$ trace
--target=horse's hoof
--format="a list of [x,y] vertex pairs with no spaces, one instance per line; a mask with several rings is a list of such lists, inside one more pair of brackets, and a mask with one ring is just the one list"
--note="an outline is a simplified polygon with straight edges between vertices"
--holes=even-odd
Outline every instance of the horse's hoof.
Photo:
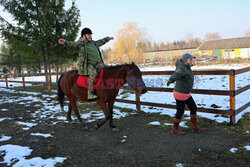
[[118,132],[121,131],[117,128],[112,128],[112,131],[114,132]]

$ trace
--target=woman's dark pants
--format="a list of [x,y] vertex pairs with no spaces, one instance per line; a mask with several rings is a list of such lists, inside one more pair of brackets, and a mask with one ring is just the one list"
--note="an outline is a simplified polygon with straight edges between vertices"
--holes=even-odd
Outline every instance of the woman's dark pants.
[[185,108],[185,104],[187,105],[191,112],[191,115],[195,115],[196,114],[196,110],[197,108],[196,104],[193,99],[191,95],[190,98],[189,98],[185,101],[183,101],[175,99],[176,101],[176,107],[177,111],[175,117],[175,118],[180,119],[181,119],[182,115],[184,114]]

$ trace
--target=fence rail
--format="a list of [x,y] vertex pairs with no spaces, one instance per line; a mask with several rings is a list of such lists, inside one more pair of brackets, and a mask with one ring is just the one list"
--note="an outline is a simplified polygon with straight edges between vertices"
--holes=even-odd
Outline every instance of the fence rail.
[[[197,110],[199,112],[230,115],[230,122],[235,123],[236,115],[243,111],[250,106],[250,101],[236,110],[235,96],[240,94],[246,91],[250,88],[250,84],[247,85],[235,91],[235,76],[239,74],[245,73],[250,71],[250,66],[248,67],[236,70],[214,70],[198,71],[194,71],[194,75],[229,75],[229,90],[216,90],[196,89],[192,89],[192,93],[196,94],[217,95],[222,95],[230,97],[230,110],[223,110],[207,108],[198,107]],[[51,83],[49,74],[45,75],[44,73],[36,74],[19,74],[11,75],[13,74],[3,75],[0,76],[4,76],[5,80],[0,79],[0,82],[6,82],[6,88],[8,88],[8,82],[14,82],[23,84],[23,88],[26,89],[26,83],[37,84],[43,84],[47,85],[48,91],[49,93],[51,90],[51,85],[56,85],[56,83]],[[116,99],[117,102],[127,103],[136,105],[137,110],[141,110],[141,105],[158,107],[175,109],[176,105],[149,102],[140,100],[140,95],[136,90],[135,95],[135,101],[132,100]],[[165,75],[170,75],[175,71],[149,71],[145,72],[142,72],[142,75],[156,75],[160,76]],[[29,77],[30,76],[46,76],[46,82],[37,82],[25,81],[25,77]],[[165,92],[172,92],[174,88],[152,87],[148,87],[148,91]],[[18,77],[22,77],[22,81],[12,81],[7,78],[11,76]],[[51,75],[59,75],[62,73],[51,73]],[[123,85],[122,89],[127,89],[129,88]]]

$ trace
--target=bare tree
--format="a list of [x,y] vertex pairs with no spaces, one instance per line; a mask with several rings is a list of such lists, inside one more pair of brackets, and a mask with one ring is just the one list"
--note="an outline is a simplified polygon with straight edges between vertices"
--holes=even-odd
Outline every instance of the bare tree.
[[192,33],[187,33],[185,39],[186,42],[189,43],[194,39],[193,33],[191,32]]
[[201,41],[201,39],[197,37],[195,37],[194,38],[193,33],[187,33],[186,38],[185,36],[185,41],[181,41],[179,42],[180,44],[180,48],[183,48],[188,47],[186,48],[194,47],[198,47],[196,46],[200,45]]
[[212,40],[221,39],[221,35],[217,32],[209,32],[205,34],[204,38],[207,40]]
[[142,29],[138,28],[138,26],[136,22],[128,22],[130,23],[125,23],[123,28],[119,29],[117,34],[116,35],[116,41],[113,46],[114,46],[114,50],[110,53],[113,62],[119,63],[118,62],[122,63],[126,62],[130,63],[132,61],[138,62],[142,62],[142,55],[148,41],[149,41],[146,36]]

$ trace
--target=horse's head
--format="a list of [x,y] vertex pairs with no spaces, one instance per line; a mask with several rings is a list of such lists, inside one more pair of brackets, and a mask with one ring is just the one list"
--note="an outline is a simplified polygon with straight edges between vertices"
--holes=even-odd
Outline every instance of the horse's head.
[[127,70],[127,77],[126,77],[128,85],[133,89],[136,90],[138,90],[140,94],[143,94],[147,92],[146,86],[142,78],[141,72],[137,65],[133,62],[131,64],[127,64],[128,69]]

